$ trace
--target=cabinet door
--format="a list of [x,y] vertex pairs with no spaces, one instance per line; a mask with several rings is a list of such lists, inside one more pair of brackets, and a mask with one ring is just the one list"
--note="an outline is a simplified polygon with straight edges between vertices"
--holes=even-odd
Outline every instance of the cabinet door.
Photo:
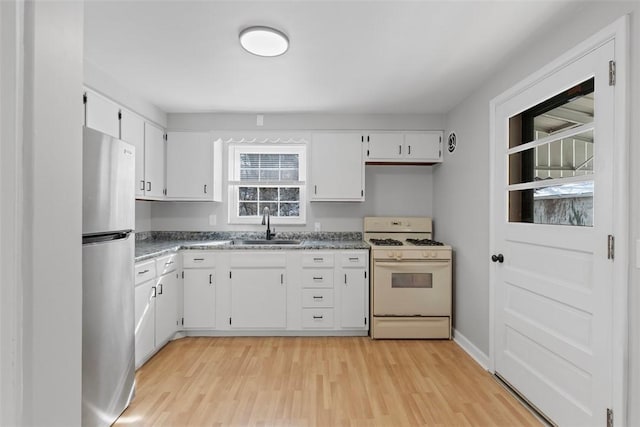
[[136,196],[145,196],[145,191],[144,162],[145,157],[144,142],[144,120],[139,116],[127,110],[123,109],[121,112],[121,130],[120,139],[135,146],[135,162]]
[[184,328],[215,328],[215,302],[216,298],[215,283],[215,269],[184,269]]
[[231,292],[232,296],[231,313],[232,320],[231,324],[232,328],[270,329],[286,327],[286,280],[284,268],[234,268],[231,272]]
[[156,286],[156,308],[155,331],[155,343],[156,347],[160,346],[166,341],[173,336],[177,329],[177,292],[178,280],[176,272],[171,272],[158,278]]
[[159,199],[163,197],[164,187],[165,154],[164,143],[164,134],[162,129],[145,121],[145,132],[144,136],[145,154],[144,164],[145,182],[145,196],[152,198]]
[[372,133],[367,136],[367,152],[366,161],[398,160],[404,157],[403,140],[403,134],[398,132],[396,133]]
[[318,133],[313,135],[311,147],[311,201],[364,201],[364,165],[362,147],[363,143],[361,134],[347,133]]
[[120,139],[119,105],[91,91],[86,91],[85,118],[85,126],[91,128]]
[[155,309],[156,299],[155,297],[156,289],[154,285],[155,280],[150,280],[135,287],[134,295],[135,303],[134,314],[135,312],[135,366],[139,367],[142,361],[155,350],[155,331],[154,327],[155,323]]
[[167,197],[179,199],[198,200],[213,200],[213,143],[212,136],[208,133],[182,132],[168,132],[167,137]]
[[404,143],[406,154],[406,160],[409,161],[440,162],[442,157],[442,132],[427,132],[423,133],[406,133],[404,136]]
[[367,295],[366,291],[368,282],[365,273],[365,269],[340,269],[340,275],[338,285],[341,289],[341,299],[340,303],[341,317],[341,328],[362,328],[366,327],[366,323],[365,318],[368,317],[366,311],[366,303]]

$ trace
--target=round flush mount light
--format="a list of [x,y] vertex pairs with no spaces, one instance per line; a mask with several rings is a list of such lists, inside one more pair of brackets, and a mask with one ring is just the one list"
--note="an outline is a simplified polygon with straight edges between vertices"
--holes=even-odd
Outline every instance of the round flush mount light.
[[272,57],[282,55],[288,50],[289,44],[289,39],[284,33],[271,27],[259,26],[252,26],[241,31],[239,37],[240,43],[245,50],[254,55],[266,57]]

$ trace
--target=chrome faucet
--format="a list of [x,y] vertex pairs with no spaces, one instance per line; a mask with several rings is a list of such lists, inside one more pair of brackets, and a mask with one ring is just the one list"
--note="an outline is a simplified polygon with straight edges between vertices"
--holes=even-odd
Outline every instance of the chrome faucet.
[[[262,224],[267,226],[266,231],[266,240],[271,240],[271,239],[275,234],[274,232],[272,235],[270,228],[270,210],[268,206],[263,209]],[[266,221],[265,223],[265,219],[266,217]]]

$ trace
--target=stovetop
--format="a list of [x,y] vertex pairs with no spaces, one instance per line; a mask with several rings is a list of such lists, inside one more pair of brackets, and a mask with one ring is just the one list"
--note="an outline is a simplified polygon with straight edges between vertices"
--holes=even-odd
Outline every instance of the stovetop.
[[403,241],[391,238],[380,239],[378,238],[370,238],[369,241],[372,245],[377,246],[444,246],[443,242],[440,242],[425,238],[421,239],[415,238],[409,238]]

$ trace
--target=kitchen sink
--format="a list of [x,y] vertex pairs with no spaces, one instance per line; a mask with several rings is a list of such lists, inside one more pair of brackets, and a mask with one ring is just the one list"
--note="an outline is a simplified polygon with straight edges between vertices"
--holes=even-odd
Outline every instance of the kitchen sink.
[[232,243],[234,245],[291,245],[296,246],[294,245],[299,245],[303,242],[299,240],[281,240],[273,239],[269,240],[263,239],[259,239],[255,240],[233,240]]

